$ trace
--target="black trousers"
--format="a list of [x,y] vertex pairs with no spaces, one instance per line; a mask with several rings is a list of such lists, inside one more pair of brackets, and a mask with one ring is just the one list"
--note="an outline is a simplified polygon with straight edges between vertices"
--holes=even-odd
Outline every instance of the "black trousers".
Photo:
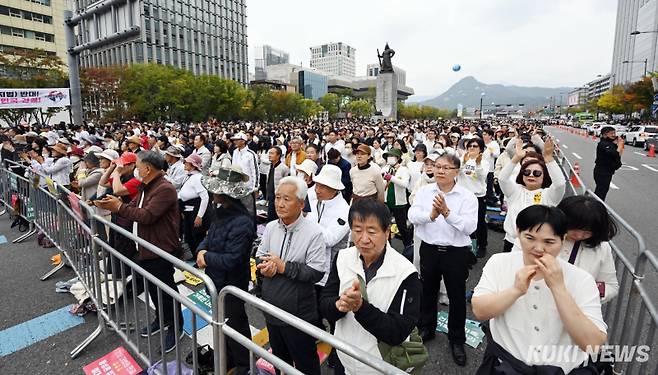
[[435,246],[422,242],[420,248],[420,263],[422,288],[421,309],[421,316],[418,329],[423,330],[435,331],[437,326],[438,294],[442,277],[446,287],[449,300],[448,337],[449,341],[458,344],[464,344],[466,339],[465,332],[466,306],[465,294],[466,290],[466,280],[468,273],[469,247],[460,248],[452,247],[444,251],[440,250]]
[[[138,264],[148,272],[171,288],[176,291],[177,289],[174,279],[174,268],[172,264],[161,258],[142,260]],[[164,322],[170,325],[170,329],[173,331],[174,317],[174,301],[172,297],[163,292],[162,295],[162,305]],[[155,313],[156,321],[159,317],[158,287],[154,284],[149,282],[148,287],[149,296],[155,307]],[[183,320],[180,305],[176,305],[176,314],[179,324],[179,328],[182,332],[183,326]],[[138,285],[143,285],[143,280],[137,280]]]
[[269,222],[278,219],[278,215],[276,212],[275,205],[275,201],[274,197],[268,197],[267,216],[268,223]]
[[267,174],[262,174],[261,172],[259,180],[259,189],[262,195],[262,199],[267,199]]
[[601,200],[605,201],[607,194],[609,190],[611,181],[614,173],[600,169],[595,167],[594,170],[593,175],[595,183],[595,193]]
[[194,222],[197,216],[196,211],[189,211],[183,212],[182,229],[183,234],[185,243],[187,243],[195,259],[196,259],[197,250],[198,246],[204,238],[205,234],[201,228],[194,228]]
[[[251,332],[247,315],[245,309],[243,301],[231,295],[226,295],[224,310],[227,321],[227,325],[246,337],[251,339]],[[250,367],[249,350],[231,338],[227,338],[228,368],[237,367],[239,373],[246,373]],[[241,289],[246,290],[246,287]]]
[[487,180],[486,197],[486,201],[489,202],[493,203],[497,203],[498,199],[495,193],[494,188],[494,177],[493,172],[489,172],[487,175]]
[[478,197],[478,221],[476,231],[471,234],[471,238],[475,238],[477,241],[477,245],[478,249],[486,250],[488,245],[488,230],[486,222],[486,210],[487,206],[486,201],[487,200],[486,195],[482,197]]
[[411,230],[407,224],[408,213],[409,205],[402,205],[400,206],[396,206],[390,210],[395,219],[396,224],[402,238],[402,241],[405,247],[412,245],[413,241],[412,234]]
[[[314,338],[293,327],[286,325],[282,326],[267,324],[267,328],[269,333],[270,345],[272,349],[272,353],[286,362],[292,365],[294,363],[296,369],[305,374],[316,375],[321,375],[321,370]],[[276,374],[281,374],[277,368]]]

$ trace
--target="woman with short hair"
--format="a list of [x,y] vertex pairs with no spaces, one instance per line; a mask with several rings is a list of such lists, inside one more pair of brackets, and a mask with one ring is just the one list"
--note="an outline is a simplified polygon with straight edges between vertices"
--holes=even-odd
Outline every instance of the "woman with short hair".
[[512,250],[514,242],[517,237],[515,222],[517,214],[528,206],[541,204],[551,206],[556,206],[564,195],[566,181],[559,166],[553,157],[553,140],[547,141],[543,151],[544,161],[535,159],[527,160],[523,163],[515,180],[510,179],[515,168],[527,153],[518,139],[515,145],[515,153],[512,159],[501,171],[499,177],[499,183],[507,201],[507,213],[504,223],[505,235],[503,252],[508,252]]
[[607,325],[603,320],[599,295],[594,278],[587,272],[563,260],[559,256],[567,230],[567,217],[559,208],[542,205],[533,205],[522,210],[515,219],[522,251],[494,254],[485,265],[471,302],[474,315],[478,320],[490,322],[487,346],[482,364],[476,374],[524,373],[567,374],[586,363],[590,356],[607,340]]

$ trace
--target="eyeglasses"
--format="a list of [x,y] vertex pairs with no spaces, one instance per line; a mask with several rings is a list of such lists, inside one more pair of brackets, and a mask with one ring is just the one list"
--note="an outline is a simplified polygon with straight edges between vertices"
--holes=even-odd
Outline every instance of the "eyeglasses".
[[448,171],[449,170],[455,170],[460,168],[456,167],[455,167],[447,165],[434,165],[434,168],[439,171],[444,170]]
[[480,147],[476,144],[470,144],[472,145],[468,145],[467,148],[478,148]]
[[543,175],[543,172],[540,170],[534,170],[524,169],[522,173],[523,173],[523,176],[528,177],[532,174],[533,177],[539,177]]

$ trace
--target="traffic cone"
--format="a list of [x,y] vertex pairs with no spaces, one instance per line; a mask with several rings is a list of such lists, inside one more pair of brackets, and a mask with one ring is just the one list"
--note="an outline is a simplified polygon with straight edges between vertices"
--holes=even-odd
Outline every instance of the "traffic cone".
[[653,144],[649,146],[649,151],[647,155],[648,157],[655,158],[655,144],[654,146]]
[[570,180],[574,188],[580,188],[581,186],[578,177],[580,173],[580,167],[578,162],[576,162],[572,171]]

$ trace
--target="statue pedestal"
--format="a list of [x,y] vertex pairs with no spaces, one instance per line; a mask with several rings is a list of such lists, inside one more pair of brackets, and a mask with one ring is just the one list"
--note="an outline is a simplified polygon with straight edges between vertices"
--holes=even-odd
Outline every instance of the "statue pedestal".
[[376,85],[376,102],[375,104],[377,111],[381,112],[381,117],[386,120],[391,121],[397,121],[397,89],[398,83],[397,74],[394,72],[384,72],[386,73],[381,73],[377,76]]

